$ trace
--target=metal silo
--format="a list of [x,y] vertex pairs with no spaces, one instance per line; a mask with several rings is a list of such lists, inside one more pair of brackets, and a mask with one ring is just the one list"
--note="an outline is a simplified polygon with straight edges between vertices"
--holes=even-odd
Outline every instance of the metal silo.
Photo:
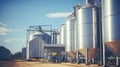
[[68,52],[76,50],[75,49],[75,24],[76,20],[75,15],[73,12],[72,14],[68,16],[68,18],[66,22],[66,41],[67,39],[66,44],[66,51]]
[[51,42],[51,36],[41,31],[36,31],[31,35],[32,39],[29,41],[29,58],[44,58],[44,54],[43,47],[45,44],[50,44]]
[[23,47],[22,50],[22,58],[25,59],[26,59],[26,55],[27,51],[26,53],[26,47]]
[[97,30],[96,24],[97,26],[97,22],[96,18],[97,20],[96,12],[96,8],[94,4],[93,6],[93,0],[86,0],[86,5],[82,7],[78,10],[77,22],[78,26],[78,40],[79,40],[77,49],[79,50],[82,55],[86,58],[87,58],[86,61],[91,60],[95,55],[95,48],[97,40],[96,36],[97,36],[96,32],[97,34],[96,28]]
[[65,47],[66,43],[66,25],[64,24],[62,24],[60,30],[60,44],[63,44]]
[[77,19],[78,21],[77,17],[78,19],[78,10],[82,7],[80,5],[76,5],[74,8],[75,20],[74,18],[75,22],[75,28],[74,26],[75,30],[74,28],[75,32],[75,52],[77,49],[79,40],[78,42],[78,26]]
[[76,17],[74,12],[68,16],[66,23],[66,49],[68,61],[71,60],[77,59],[76,58],[75,45],[76,44],[75,41],[76,40],[75,37],[75,31],[76,33],[75,29]]
[[60,44],[60,33],[58,33],[57,36],[57,44]]
[[66,44],[66,51],[69,52],[71,51],[71,40],[70,35],[71,37],[70,28],[70,21],[69,18],[66,22],[66,41],[67,39]]
[[111,52],[115,55],[120,57],[120,28],[119,30],[120,26],[120,21],[119,23],[120,19],[120,8],[119,10],[120,4],[120,0],[102,0],[102,17],[103,21],[102,19],[102,24],[103,28],[102,26],[103,34],[103,41],[104,43]]

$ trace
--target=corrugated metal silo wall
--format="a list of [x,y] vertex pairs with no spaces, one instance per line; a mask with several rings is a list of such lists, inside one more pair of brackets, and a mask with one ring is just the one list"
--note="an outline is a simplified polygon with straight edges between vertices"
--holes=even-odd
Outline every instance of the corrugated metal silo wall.
[[51,36],[50,36],[46,34],[42,35],[39,35],[35,38],[29,42],[29,57],[44,57],[43,45],[44,46],[46,44],[50,44],[51,42]]

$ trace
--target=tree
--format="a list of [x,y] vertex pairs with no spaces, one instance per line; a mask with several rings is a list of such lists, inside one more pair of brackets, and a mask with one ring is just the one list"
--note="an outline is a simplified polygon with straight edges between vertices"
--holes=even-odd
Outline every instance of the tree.
[[13,61],[14,60],[18,59],[22,59],[22,53],[21,52],[17,52],[13,55],[12,56]]

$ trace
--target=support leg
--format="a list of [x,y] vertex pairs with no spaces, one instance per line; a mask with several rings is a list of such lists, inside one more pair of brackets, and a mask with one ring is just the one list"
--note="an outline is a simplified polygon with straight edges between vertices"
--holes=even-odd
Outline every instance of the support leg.
[[88,64],[88,48],[86,48],[86,64]]
[[119,63],[119,58],[120,57],[116,56],[116,64],[118,67]]
[[77,51],[76,58],[77,64],[79,64],[79,51]]

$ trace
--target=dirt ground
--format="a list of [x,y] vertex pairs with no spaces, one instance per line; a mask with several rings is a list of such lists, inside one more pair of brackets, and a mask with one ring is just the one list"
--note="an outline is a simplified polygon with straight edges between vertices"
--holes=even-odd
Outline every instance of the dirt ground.
[[91,65],[79,64],[65,63],[45,63],[37,62],[33,62],[19,61],[0,61],[0,67],[99,67],[97,65],[93,64]]

